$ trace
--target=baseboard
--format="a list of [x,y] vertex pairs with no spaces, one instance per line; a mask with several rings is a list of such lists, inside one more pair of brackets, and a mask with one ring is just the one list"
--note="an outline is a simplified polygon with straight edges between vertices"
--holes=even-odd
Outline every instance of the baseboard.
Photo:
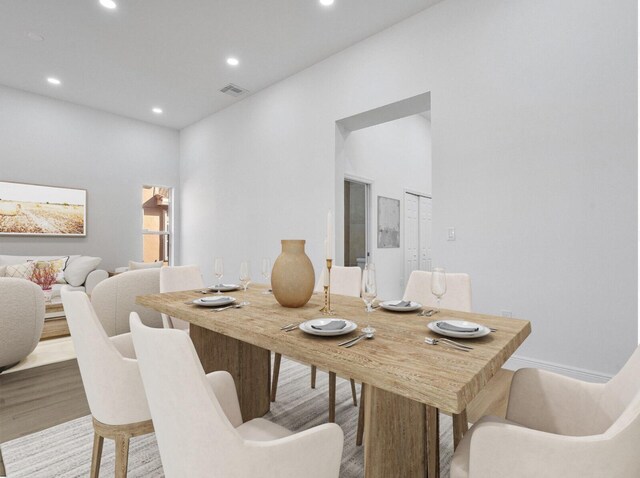
[[555,363],[527,358],[514,355],[504,364],[504,368],[511,370],[516,370],[522,368],[538,368],[585,381],[597,383],[603,383],[609,381],[612,377],[608,375],[584,369],[569,367]]

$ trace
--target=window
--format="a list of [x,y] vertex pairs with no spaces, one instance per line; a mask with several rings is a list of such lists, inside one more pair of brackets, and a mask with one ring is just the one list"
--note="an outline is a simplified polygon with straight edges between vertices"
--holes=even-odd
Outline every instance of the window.
[[170,261],[171,241],[171,188],[152,186],[143,186],[142,193],[143,225],[142,223],[143,243],[143,262],[162,262],[168,265]]

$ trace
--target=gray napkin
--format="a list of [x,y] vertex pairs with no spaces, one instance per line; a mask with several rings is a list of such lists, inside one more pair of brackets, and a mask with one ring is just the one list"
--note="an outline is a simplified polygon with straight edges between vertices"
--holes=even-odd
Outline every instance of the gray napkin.
[[221,301],[225,301],[228,300],[228,297],[224,296],[220,297],[204,297],[200,299],[202,301],[200,302],[213,303]]
[[338,321],[332,321],[327,324],[321,326],[311,325],[311,329],[312,328],[316,330],[329,331],[336,330],[340,330],[346,327],[346,322],[342,320]]
[[393,305],[396,307],[410,307],[411,305],[411,301],[406,301],[402,300],[404,301],[399,301],[395,304]]
[[476,328],[470,327],[463,327],[451,324],[447,322],[441,321],[435,324],[441,329],[454,332],[465,332],[470,333],[479,331],[479,328],[475,327]]

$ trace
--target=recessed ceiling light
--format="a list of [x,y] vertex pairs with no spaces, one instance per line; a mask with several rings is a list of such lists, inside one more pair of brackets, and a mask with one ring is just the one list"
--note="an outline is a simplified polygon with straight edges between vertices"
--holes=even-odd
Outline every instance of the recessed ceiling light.
[[99,0],[99,3],[104,7],[108,9],[114,9],[118,6],[117,5],[114,0]]
[[334,1],[335,0],[319,0],[320,4],[324,6],[329,6],[333,5]]
[[44,37],[41,35],[34,32],[28,32],[27,34],[28,38],[34,41],[40,42],[44,40]]
[[61,85],[61,81],[57,78],[53,77],[48,77],[47,80],[50,84],[57,85]]
[[152,112],[156,114],[162,114],[163,112],[163,110],[162,109],[158,107],[154,107],[153,109],[152,107]]
[[237,58],[233,57],[229,57],[226,61],[228,65],[232,66],[236,66],[239,65],[239,61]]

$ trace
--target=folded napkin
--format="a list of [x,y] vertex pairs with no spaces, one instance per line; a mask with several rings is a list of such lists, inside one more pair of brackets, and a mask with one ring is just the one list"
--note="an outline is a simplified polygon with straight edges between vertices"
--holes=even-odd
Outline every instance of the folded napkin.
[[346,327],[346,323],[343,319],[338,321],[332,321],[327,324],[319,326],[313,325],[310,327],[316,330],[329,331],[336,330],[340,330]]
[[465,332],[470,333],[479,331],[479,327],[467,327],[454,325],[444,321],[441,321],[436,323],[436,324],[440,329],[455,332]]
[[205,302],[210,303],[221,301],[227,301],[229,298],[225,296],[221,297],[204,297],[200,299],[201,302]]
[[402,301],[397,301],[397,303],[393,304],[395,307],[410,307],[411,305],[411,301],[407,301],[401,300]]

